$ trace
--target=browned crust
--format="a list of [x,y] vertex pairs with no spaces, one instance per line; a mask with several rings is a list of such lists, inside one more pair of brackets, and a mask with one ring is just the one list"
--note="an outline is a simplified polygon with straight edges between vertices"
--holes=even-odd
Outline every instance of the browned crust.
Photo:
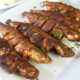
[[[26,59],[29,56],[32,59],[38,63],[50,63],[52,60],[50,59],[50,57],[44,54],[41,50],[38,49],[37,47],[32,44],[26,39],[18,31],[10,27],[10,26],[7,26],[1,23],[0,23],[1,29],[2,29],[3,36],[5,40],[7,40],[9,44],[12,44],[14,47],[16,51]],[[14,36],[11,38],[8,37],[9,35],[13,34]],[[6,30],[8,30],[6,31]],[[7,32],[8,31],[8,33]],[[14,33],[16,33],[14,34]],[[8,37],[8,38],[7,37]],[[7,39],[6,38],[7,38]]]
[[[10,48],[10,46],[5,40],[1,39],[0,40],[0,66],[5,70],[11,74],[17,72],[15,71],[19,71],[20,74],[26,78],[31,79],[36,79],[38,77],[39,71],[32,65],[26,61],[20,56],[19,56],[17,52]],[[24,73],[24,71],[25,71],[25,72]],[[31,74],[31,75],[30,76],[30,74]]]
[[[35,27],[33,27],[33,26],[28,24],[28,26],[24,24],[26,26],[23,26],[21,25],[21,30],[24,35],[25,31],[25,30],[22,29],[22,27],[25,29],[32,29],[33,30],[32,33],[41,34],[43,34],[44,38],[45,37],[44,41],[47,40],[48,41],[47,44],[49,43],[50,45],[49,41],[50,43],[52,40],[52,44],[56,49],[60,55],[65,56],[73,56],[74,54],[75,53],[71,51],[73,50],[71,50],[66,46],[61,43],[62,42],[57,41],[57,39],[53,38],[46,33],[40,30]],[[69,51],[70,55],[67,53],[66,54],[66,50]],[[15,24],[15,22],[11,22],[12,25],[12,23]],[[46,47],[45,41],[44,44]],[[9,25],[11,24],[9,23],[8,23]],[[27,36],[26,33],[25,35]],[[19,27],[19,29],[20,29],[20,28]],[[32,41],[32,38],[31,39]],[[49,39],[47,39],[47,38],[48,38]],[[35,44],[35,41],[34,42]]]
[[69,16],[70,18],[76,20],[76,21],[80,21],[80,10],[73,8],[73,7],[60,2],[51,2],[45,1],[43,2],[44,4],[48,9],[48,10],[55,11],[57,8],[61,14]]

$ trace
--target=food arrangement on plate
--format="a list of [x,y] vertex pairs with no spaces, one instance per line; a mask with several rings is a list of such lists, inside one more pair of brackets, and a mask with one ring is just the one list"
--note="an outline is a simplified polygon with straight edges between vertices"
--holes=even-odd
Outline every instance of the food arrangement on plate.
[[28,24],[26,20],[25,24],[24,22],[13,21],[11,20],[7,20],[6,24],[4,24],[0,22],[0,26],[2,30],[3,38],[4,39],[0,39],[0,66],[8,72],[10,73],[14,73],[18,71],[21,75],[28,79],[36,79],[38,80],[39,72],[40,71],[33,66],[33,65],[28,62],[29,59],[31,59],[37,63],[40,64],[41,62],[44,66],[44,64],[49,64],[53,61],[48,55],[48,54],[50,51],[55,49],[56,52],[60,55],[64,57],[71,57],[75,55],[74,51],[70,50],[72,49],[62,43],[61,41],[63,37],[66,37],[68,40],[73,41],[79,41],[80,39],[80,29],[79,24],[80,18],[79,14],[80,12],[79,10],[65,4],[58,2],[53,2],[43,1],[44,5],[49,9],[47,10],[32,10],[29,12],[23,12],[22,16],[23,15],[26,16],[28,19],[29,23]]

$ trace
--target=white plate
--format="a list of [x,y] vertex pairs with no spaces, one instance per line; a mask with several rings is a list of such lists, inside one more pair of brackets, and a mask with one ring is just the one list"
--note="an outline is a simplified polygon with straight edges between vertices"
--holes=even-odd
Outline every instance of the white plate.
[[23,2],[25,0],[21,0],[13,4],[6,6],[0,8],[0,10],[5,9],[7,9],[17,5]]
[[[40,71],[39,80],[54,80],[57,76],[58,78],[58,76],[65,68],[70,62],[71,64],[71,62],[79,53],[80,48],[76,48],[78,47],[74,45],[76,44],[73,42],[68,41],[65,37],[62,41],[63,41],[63,43],[70,47],[74,46],[75,48],[75,52],[77,54],[73,57],[69,58],[62,57],[58,55],[57,55],[54,53],[49,53],[49,55],[53,60],[54,61],[50,64],[38,64],[34,62],[33,63],[39,70]],[[13,8],[2,15],[0,17],[0,22],[4,22],[4,24],[6,20],[9,19],[15,20],[18,21],[23,21],[23,22],[28,19],[24,19],[22,16],[22,13],[25,11],[29,11],[34,8],[33,7],[33,6],[37,6],[37,9],[42,9],[41,6],[41,2],[44,0],[35,0],[37,1],[33,0],[29,0],[27,1],[25,0],[23,3],[18,6]],[[13,74],[11,75],[6,72],[1,68],[0,69],[0,76],[1,80],[28,80],[15,74]]]

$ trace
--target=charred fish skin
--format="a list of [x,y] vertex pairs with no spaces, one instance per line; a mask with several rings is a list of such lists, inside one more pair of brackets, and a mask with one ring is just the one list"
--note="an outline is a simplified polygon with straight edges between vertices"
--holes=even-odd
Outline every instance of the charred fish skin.
[[[53,43],[51,39],[50,40],[51,36],[48,35],[44,32],[39,29],[40,28],[34,27],[34,25],[26,23],[27,24],[23,23],[21,24],[19,24],[16,28],[17,30],[17,27],[19,31],[33,43],[40,48],[43,48],[46,55],[46,50],[47,52],[48,53],[53,47]],[[13,22],[10,20],[8,20],[7,22],[8,26],[9,24],[10,26],[15,28],[16,24],[17,23],[21,23],[19,22]],[[19,27],[18,28],[18,26],[19,26]]]
[[[34,32],[38,32],[37,34],[40,34],[41,35],[41,34],[44,36],[45,39],[44,40],[48,41],[46,42],[48,45],[51,45],[52,44],[52,46],[55,46],[55,47],[60,54],[60,55],[62,55],[62,56],[69,56],[69,54],[65,54],[65,52],[64,51],[67,51],[67,49],[66,49],[67,47],[65,47],[65,45],[62,44],[62,43],[59,43],[55,38],[53,38],[46,33],[35,27],[35,26],[32,26],[32,24],[28,24],[27,23],[25,24],[24,22],[24,25],[22,25],[21,26],[19,25],[19,27],[18,27],[20,31],[25,35],[28,35],[26,34],[27,32],[34,33]],[[13,27],[14,26],[15,29],[16,23],[18,23],[18,22],[13,22],[9,20],[7,22],[7,24]],[[68,50],[69,51],[68,53],[71,53],[70,50]],[[43,44],[46,45],[45,42]],[[40,40],[40,37],[39,40]],[[36,33],[35,34],[36,35]],[[42,37],[41,38],[42,39]],[[37,40],[38,41],[38,39]],[[59,46],[59,45],[61,45]],[[27,25],[26,24],[27,24]],[[26,31],[27,30],[27,31]],[[28,30],[29,30],[29,31]],[[31,38],[32,39],[32,38]],[[34,41],[35,42],[35,41]],[[64,47],[65,47],[65,48]]]
[[[32,13],[24,12],[24,15],[27,16],[28,19],[31,24],[32,22],[35,26],[39,26],[39,28],[40,28],[44,31],[49,33],[55,37],[55,34],[58,33],[60,34],[60,36],[56,38],[62,38],[64,35],[65,34],[68,39],[68,40],[73,41],[80,40],[80,34],[74,30],[69,28],[62,25],[57,21],[52,19],[49,17],[47,17],[43,15],[36,13]],[[34,17],[35,16],[38,18],[34,19]],[[30,22],[30,20],[31,20],[31,21]],[[40,23],[40,21],[41,21],[41,22]],[[37,23],[38,23],[38,24],[37,25]],[[41,26],[40,27],[40,25],[41,25]]]
[[[6,40],[6,36],[7,37],[12,34],[15,35],[9,39],[7,39],[8,43],[13,45],[16,51],[20,53],[20,55],[21,55],[26,59],[29,55],[30,58],[38,63],[43,63],[47,64],[51,62],[52,62],[52,61],[49,56],[46,55],[40,50],[35,46],[32,44],[26,39],[16,30],[12,28],[9,26],[3,25],[5,24],[0,23],[0,24],[2,31],[4,39]],[[6,30],[7,30],[7,31],[6,32]]]
[[[13,56],[12,58],[10,54],[9,56],[9,51],[11,53],[14,51],[10,51],[10,47],[9,49],[10,46],[7,42],[1,39],[0,40],[0,66],[6,71],[11,74],[16,72],[17,68],[17,66],[16,68],[17,64],[15,60],[14,61]],[[18,59],[16,58],[15,58],[16,60]],[[10,59],[11,57],[11,61]]]
[[61,12],[56,12],[56,9],[55,11],[41,10],[31,10],[30,12],[34,13],[38,13],[49,17],[53,19],[54,19],[60,23],[64,26],[68,27],[76,31],[80,32],[80,23],[77,21],[72,20],[74,19],[69,19],[71,18],[67,16],[60,13]]
[[20,59],[23,57],[19,57],[17,64],[17,67],[21,75],[28,79],[36,79],[38,77],[39,73],[38,69],[37,69],[32,65],[28,62],[23,59]]
[[80,11],[77,9],[73,8],[73,7],[60,2],[52,2],[44,1],[43,3],[48,9],[49,10],[53,11],[57,10],[58,11],[64,15],[66,15],[70,17],[72,19],[77,20],[75,21],[80,21]]
[[[31,24],[28,24],[27,23],[26,24],[24,23],[24,25],[20,24],[18,28],[19,28],[19,31],[21,31],[23,35],[27,36],[27,37],[30,37],[31,41],[35,43],[35,41],[38,41],[38,39],[35,40],[33,40],[34,38],[32,39],[32,36],[34,36],[35,35],[38,38],[37,34],[40,34],[40,36],[39,36],[39,41],[40,41],[40,39],[42,40],[43,37],[43,35],[45,39],[44,39],[44,41],[46,40],[47,45],[53,45],[51,47],[53,47],[55,45],[57,50],[58,50],[59,53],[62,53],[62,52],[60,52],[60,50],[58,50],[58,48],[57,48],[58,44],[61,45],[62,48],[64,45],[61,44],[60,43],[58,43],[58,41],[56,41],[56,39],[54,39],[46,33],[37,28]],[[7,24],[15,28],[16,25],[16,23],[20,23],[20,22],[16,22],[15,21],[14,22],[10,20],[7,21]],[[27,36],[28,34],[27,33],[31,34],[30,36]],[[43,44],[45,44],[46,45],[45,42]],[[66,49],[64,49],[66,51]],[[42,37],[41,34],[42,34]],[[41,39],[40,36],[41,36]],[[21,26],[20,26],[21,25]],[[66,30],[66,29],[65,29]],[[29,32],[30,32],[30,33]],[[67,32],[66,32],[67,33]],[[33,33],[34,33],[34,34]],[[32,35],[33,34],[33,35]],[[32,40],[33,40],[33,41]],[[54,41],[54,42],[53,41]],[[56,42],[55,41],[56,41]],[[55,42],[55,43],[54,42]],[[55,44],[56,43],[56,44]],[[58,44],[57,44],[58,43]],[[68,56],[68,55],[67,56]]]
[[[59,42],[60,44],[59,44],[59,47],[61,47],[61,48],[58,48],[56,47],[58,45],[57,43],[58,43],[58,40],[53,37],[53,43],[54,43],[54,46],[61,56],[69,57],[69,56],[74,56],[76,54],[72,50],[60,42],[60,41]],[[32,16],[31,16],[32,14],[30,15],[25,14],[26,16],[29,16],[29,18],[32,20],[33,19]],[[69,53],[67,53],[65,51],[68,51]],[[30,14],[30,13],[27,13]],[[62,49],[62,51],[61,50]],[[31,17],[31,18],[30,17]],[[32,22],[31,22],[32,23]],[[40,26],[41,27],[41,26]],[[42,29],[42,28],[41,28]],[[61,46],[62,45],[62,46]],[[63,53],[62,53],[63,52]],[[69,53],[70,53],[70,54]]]
[[[17,52],[10,48],[10,46],[5,40],[1,39],[0,40],[0,66],[4,69],[11,74],[17,72],[15,71],[19,71],[20,74],[26,78],[31,79],[36,79],[38,77],[39,71],[32,65],[26,61],[20,56],[19,56]],[[31,74],[31,75],[30,76],[30,74]]]
[[[23,12],[24,16],[26,16],[28,18],[29,22],[34,24],[36,27],[40,28],[44,31],[50,33],[52,29],[56,23],[55,21],[53,24],[53,21],[48,19],[50,18],[46,16],[46,17],[43,16],[39,14],[39,15],[36,13],[37,14],[33,13],[24,12],[24,14]],[[62,32],[60,28],[60,30],[56,28],[54,33],[51,35],[55,36],[53,35],[57,32],[55,31],[60,32],[61,36],[57,38],[62,38],[63,36],[63,32]],[[34,16],[33,15],[37,16],[36,17],[33,21]]]

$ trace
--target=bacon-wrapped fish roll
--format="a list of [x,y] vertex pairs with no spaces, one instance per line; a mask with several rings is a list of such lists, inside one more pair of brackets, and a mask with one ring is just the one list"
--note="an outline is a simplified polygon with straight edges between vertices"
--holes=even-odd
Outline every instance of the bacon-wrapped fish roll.
[[61,14],[69,16],[67,17],[73,19],[75,19],[73,20],[80,21],[80,10],[73,8],[73,7],[60,2],[51,2],[45,1],[43,2],[44,4],[48,9],[49,10],[53,11],[57,11],[58,13],[58,10]]
[[52,61],[49,56],[46,55],[40,50],[35,46],[32,44],[26,39],[16,30],[12,28],[9,26],[3,25],[5,24],[0,23],[0,26],[2,30],[3,36],[6,41],[8,41],[9,44],[14,46],[15,50],[19,53],[21,54],[19,55],[21,55],[26,59],[29,55],[30,58],[38,63],[50,63]]
[[[27,24],[26,26],[25,22],[23,26],[22,22],[18,27],[18,31],[19,29],[23,34],[23,35],[27,36],[27,34],[26,34],[28,29],[29,31],[30,29],[30,33],[31,31],[34,35],[34,32],[39,32],[41,35],[42,33],[45,39],[46,41],[47,39],[47,44],[50,44],[50,42],[52,46],[54,46],[59,54],[66,57],[69,56],[69,57],[74,55],[74,53],[71,49],[70,51],[70,48],[69,48],[60,42],[59,42],[54,38],[53,38],[46,33],[42,31],[31,25]],[[15,24],[18,24],[18,22],[11,22],[10,19],[7,23],[11,26],[13,27],[17,25]],[[43,44],[46,46],[46,45],[45,41]],[[20,22],[19,21],[19,23],[20,23]],[[25,29],[25,30],[24,31],[24,29]],[[32,41],[32,38],[31,39]],[[25,32],[25,31],[26,31],[26,32]]]
[[0,39],[0,66],[8,72],[11,73],[16,73],[14,72],[19,71],[20,74],[26,78],[31,79],[36,79],[38,76],[39,72],[34,66],[30,64],[26,61],[20,56],[19,56],[17,52],[12,49],[10,49],[11,47],[7,42],[2,39]]
[[64,35],[65,33],[65,35],[68,39],[69,40],[73,41],[80,40],[80,36],[79,33],[74,30],[71,29],[62,25],[58,22],[50,18],[40,14],[36,13],[32,13],[24,12],[24,15],[27,16],[28,19],[30,23],[32,23],[36,26],[40,28],[44,31],[47,32],[52,35],[56,37],[57,38],[62,38]]
[[56,20],[57,21],[66,27],[68,27],[79,32],[80,32],[80,23],[76,21],[75,22],[72,18],[71,20],[70,17],[69,17],[65,15],[65,16],[59,12],[54,11],[42,10],[31,10],[32,13],[38,13],[49,17]]

